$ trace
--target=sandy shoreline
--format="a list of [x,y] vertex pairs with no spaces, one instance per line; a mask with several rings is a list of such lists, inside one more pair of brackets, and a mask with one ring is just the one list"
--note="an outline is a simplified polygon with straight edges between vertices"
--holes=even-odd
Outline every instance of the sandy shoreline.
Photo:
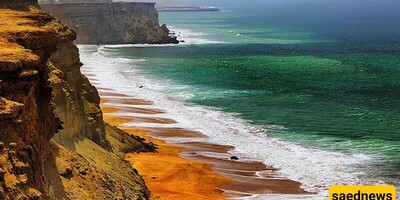
[[[166,124],[173,125],[177,123],[175,120],[151,115],[165,113],[165,111],[154,107],[151,101],[140,99],[114,92],[110,89],[100,87],[99,92],[102,100],[101,106],[104,114],[104,120],[112,125],[117,126],[129,133],[138,135],[158,145],[158,153],[127,154],[126,159],[140,172],[153,195],[162,199],[222,199],[249,196],[253,194],[306,194],[300,187],[300,183],[285,179],[277,178],[273,175],[276,170],[259,162],[246,162],[239,160],[230,160],[230,151],[235,147],[187,140],[191,138],[203,138],[208,137],[198,132],[179,128],[179,126],[171,128],[163,128],[152,126],[152,124]],[[145,123],[147,127],[135,127],[135,123]],[[177,142],[176,138],[185,138],[186,142]],[[218,154],[219,158],[207,156],[208,154]],[[88,77],[92,79],[95,75],[91,73]],[[135,117],[131,114],[142,114]],[[123,124],[130,123],[129,127]]]
[[[162,199],[186,199],[189,195],[193,199],[225,199],[223,195],[222,186],[232,183],[232,181],[224,177],[211,170],[213,165],[184,159],[178,155],[183,151],[183,148],[174,145],[170,145],[161,140],[148,136],[149,129],[137,128],[129,128],[120,125],[135,120],[122,117],[108,116],[106,112],[104,117],[105,121],[120,128],[129,133],[140,136],[158,145],[158,153],[127,154],[126,158],[139,172],[144,178],[146,183],[153,195]],[[179,135],[181,131],[175,131],[171,129],[170,135]],[[112,99],[103,99],[103,101],[112,101]]]

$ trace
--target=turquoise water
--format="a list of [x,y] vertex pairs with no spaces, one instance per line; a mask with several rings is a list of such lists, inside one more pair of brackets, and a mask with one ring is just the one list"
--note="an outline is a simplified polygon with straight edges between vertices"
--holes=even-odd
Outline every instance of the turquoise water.
[[145,75],[163,80],[169,80],[176,84],[190,86],[183,88],[170,88],[162,91],[167,94],[191,93],[190,97],[185,100],[196,104],[215,107],[225,112],[236,113],[238,117],[265,128],[270,136],[299,144],[303,146],[348,154],[365,154],[374,158],[373,165],[359,166],[361,172],[366,170],[368,178],[398,185],[400,181],[400,47],[397,35],[386,32],[362,34],[366,27],[354,27],[348,32],[341,30],[336,32],[314,24],[289,23],[286,19],[275,20],[233,12],[220,12],[216,13],[161,13],[161,21],[172,26],[180,37],[195,44],[164,47],[138,48],[134,47],[113,48],[108,50],[115,56],[134,59],[146,59],[136,67]]

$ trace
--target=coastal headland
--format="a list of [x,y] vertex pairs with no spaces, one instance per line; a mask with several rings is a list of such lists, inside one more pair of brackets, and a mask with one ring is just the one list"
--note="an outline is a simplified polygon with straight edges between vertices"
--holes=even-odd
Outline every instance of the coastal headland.
[[42,8],[60,20],[74,30],[78,34],[75,43],[82,44],[167,44],[171,43],[175,44],[179,43],[175,36],[171,33],[165,24],[160,25],[158,17],[158,13],[154,3],[144,2],[122,2],[100,1],[41,1],[40,4]]
[[132,136],[105,123],[99,106],[100,100],[97,90],[80,71],[81,65],[78,49],[73,43],[76,37],[75,32],[41,9],[35,0],[0,1],[0,150],[0,199],[150,199],[150,193],[140,175],[124,159],[125,153],[155,151],[154,145],[147,143],[141,138]]

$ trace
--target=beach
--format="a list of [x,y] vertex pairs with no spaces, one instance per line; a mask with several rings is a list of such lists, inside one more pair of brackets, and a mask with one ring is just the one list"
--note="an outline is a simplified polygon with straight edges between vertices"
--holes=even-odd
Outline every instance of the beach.
[[[356,152],[344,153],[327,150],[331,143],[330,138],[325,142],[318,139],[310,140],[307,137],[293,141],[303,134],[291,134],[290,129],[271,122],[260,126],[253,120],[243,120],[247,117],[239,112],[230,112],[221,108],[197,103],[196,99],[206,102],[229,104],[229,108],[238,109],[252,109],[253,119],[258,119],[258,112],[270,119],[265,113],[271,113],[275,118],[278,111],[273,106],[277,106],[284,116],[297,118],[304,115],[285,115],[287,111],[292,109],[291,104],[285,108],[285,102],[275,103],[275,98],[280,101],[284,99],[271,95],[265,96],[257,91],[247,90],[222,90],[218,87],[210,88],[206,86],[198,87],[170,79],[179,73],[192,77],[192,81],[200,78],[208,81],[208,76],[212,78],[207,84],[219,83],[212,77],[217,75],[213,74],[218,68],[206,65],[199,67],[186,69],[185,64],[169,66],[169,60],[157,58],[168,51],[177,51],[202,47],[190,46],[165,47],[161,46],[138,47],[112,46],[79,46],[82,61],[84,65],[81,69],[83,73],[88,74],[91,82],[99,89],[100,95],[103,100],[102,107],[108,122],[124,129],[140,130],[141,134],[180,148],[177,155],[186,160],[208,163],[214,173],[233,182],[228,184],[219,182],[218,188],[221,196],[245,196],[251,199],[322,199],[327,197],[329,186],[335,184],[372,184],[376,181],[364,171],[365,167],[373,166],[370,156]],[[242,162],[259,163],[253,166],[251,170],[237,164]],[[322,146],[326,149],[303,145],[304,140]],[[194,70],[210,75],[199,77]],[[283,136],[292,138],[287,139],[276,137],[277,133],[284,134]],[[148,178],[147,183],[157,182],[157,179]],[[273,98],[270,103],[262,102],[267,98]],[[239,160],[230,160],[231,156],[237,156]],[[296,194],[305,191],[311,194],[301,195]],[[336,148],[343,147],[340,140]],[[284,190],[281,185],[291,185]],[[230,82],[229,78],[218,80]],[[153,58],[153,52],[159,53]],[[202,87],[209,91],[201,91]],[[253,98],[253,93],[258,95]],[[177,60],[173,64],[181,62]]]
[[[168,145],[177,145],[182,149],[179,155],[184,158],[212,164],[213,171],[229,179],[240,178],[244,182],[255,179],[242,176],[251,174],[260,169],[239,171],[234,168],[221,170],[219,166],[234,163],[229,157],[237,156],[241,162],[251,162],[262,163],[267,172],[256,172],[257,176],[271,176],[278,180],[273,183],[280,185],[279,181],[288,179],[300,183],[300,188],[315,195],[316,199],[326,198],[330,185],[351,185],[384,183],[398,185],[398,128],[398,115],[394,114],[391,108],[398,107],[398,99],[395,93],[396,87],[385,88],[386,83],[396,86],[397,82],[393,77],[382,82],[380,70],[381,64],[388,66],[385,76],[395,77],[398,58],[395,51],[389,51],[382,57],[377,50],[368,54],[371,72],[364,67],[365,59],[363,53],[341,54],[342,42],[323,43],[316,37],[311,42],[320,43],[321,47],[309,44],[310,38],[297,29],[279,29],[275,32],[268,32],[269,24],[254,18],[257,23],[250,26],[251,30],[261,34],[246,34],[245,28],[234,23],[238,13],[228,12],[224,13],[164,13],[159,17],[174,28],[187,43],[178,45],[125,45],[79,46],[84,72],[92,76],[91,80],[100,90],[104,99],[111,96],[114,102],[105,102],[102,107],[113,112],[105,115],[123,121],[123,128],[145,129],[148,136],[166,141]],[[267,190],[271,193],[288,193],[276,188],[247,189],[248,184],[242,184],[239,193],[262,193]],[[200,143],[223,145],[216,150],[208,145],[196,145]],[[172,129],[179,130],[180,137],[170,137]],[[231,27],[229,31],[221,28],[221,23]],[[236,182],[221,187],[226,191],[229,185],[240,184]],[[292,198],[278,194],[279,198],[288,199]],[[283,39],[271,41],[275,36]],[[198,154],[198,149],[208,149]],[[283,35],[287,30],[291,37]],[[296,195],[291,199],[300,199]]]
[[[218,199],[250,197],[254,195],[265,194],[307,194],[301,187],[301,183],[282,178],[277,178],[275,173],[277,169],[265,165],[261,162],[231,159],[233,146],[215,144],[206,142],[199,142],[194,139],[207,138],[207,136],[197,131],[176,127],[161,127],[156,125],[172,125],[178,123],[173,119],[160,117],[165,111],[154,106],[150,100],[134,98],[136,96],[122,94],[107,88],[98,87],[105,122],[117,127],[133,135],[142,137],[158,146],[157,153],[144,153],[136,154],[128,153],[125,158],[144,177],[146,184],[154,196],[161,199]],[[85,69],[81,70],[95,86],[98,81],[95,75],[95,71]],[[135,122],[146,126],[135,127]]]

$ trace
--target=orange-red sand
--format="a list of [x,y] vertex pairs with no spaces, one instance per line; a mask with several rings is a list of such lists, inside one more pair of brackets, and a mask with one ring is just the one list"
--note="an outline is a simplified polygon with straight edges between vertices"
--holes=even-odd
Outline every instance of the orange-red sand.
[[[305,194],[306,192],[300,188],[300,183],[286,179],[278,179],[271,174],[275,173],[277,169],[269,167],[260,162],[246,162],[229,159],[229,151],[235,147],[201,142],[191,142],[167,144],[168,139],[177,137],[184,138],[204,138],[206,136],[199,132],[178,128],[160,128],[152,127],[152,124],[175,124],[174,120],[166,118],[155,117],[151,117],[152,114],[161,114],[166,112],[152,107],[152,102],[146,100],[133,98],[127,95],[115,93],[111,90],[107,89],[101,89],[99,93],[102,97],[101,105],[104,115],[104,120],[112,125],[117,126],[121,129],[131,134],[139,136],[158,145],[158,153],[127,154],[126,158],[139,172],[145,180],[146,184],[156,199],[182,199],[186,200],[221,199],[226,199],[232,197],[237,197],[248,196],[254,194]],[[209,152],[226,154],[228,158],[212,158],[199,155],[198,152]],[[127,127],[122,125],[129,122],[149,123],[148,127]],[[150,117],[134,117],[124,116],[124,113],[133,113],[148,114]],[[258,175],[257,172],[264,172],[262,176]],[[116,113],[111,116],[110,113]]]
[[[121,104],[123,101],[126,106],[110,107],[102,105],[102,109],[105,114],[104,118],[106,122],[116,126],[129,133],[140,136],[158,145],[158,153],[127,154],[126,159],[140,172],[153,195],[161,199],[225,199],[229,197],[233,197],[248,196],[252,194],[302,194],[306,193],[300,187],[300,183],[285,179],[278,179],[270,175],[258,176],[256,172],[265,172],[274,173],[276,169],[266,166],[260,162],[246,162],[201,156],[197,152],[227,153],[235,147],[199,142],[190,142],[175,144],[168,144],[160,139],[178,137],[185,138],[197,138],[206,137],[199,132],[176,128],[157,128],[153,127],[139,128],[128,128],[120,125],[130,122],[143,122],[152,123],[165,124],[174,120],[152,117],[135,117],[117,116],[109,115],[109,113],[116,112],[127,113],[135,110],[131,105],[142,105],[143,100],[131,99],[108,98],[102,100],[103,103],[108,102]],[[146,108],[149,112],[153,109]],[[106,95],[111,96],[112,92]],[[123,95],[116,95],[117,98]]]
[[[220,175],[212,170],[212,165],[200,162],[188,160],[180,157],[179,154],[183,151],[183,147],[176,146],[167,144],[163,141],[148,137],[147,131],[133,128],[125,128],[119,127],[129,133],[140,136],[158,145],[158,153],[127,154],[126,158],[140,173],[144,178],[146,183],[152,194],[160,199],[196,199],[200,200],[207,199],[226,199],[223,194],[222,187],[233,182],[233,181]],[[112,125],[119,125],[135,119],[122,118],[105,115],[104,120]],[[104,113],[116,111],[116,109],[102,106]]]

